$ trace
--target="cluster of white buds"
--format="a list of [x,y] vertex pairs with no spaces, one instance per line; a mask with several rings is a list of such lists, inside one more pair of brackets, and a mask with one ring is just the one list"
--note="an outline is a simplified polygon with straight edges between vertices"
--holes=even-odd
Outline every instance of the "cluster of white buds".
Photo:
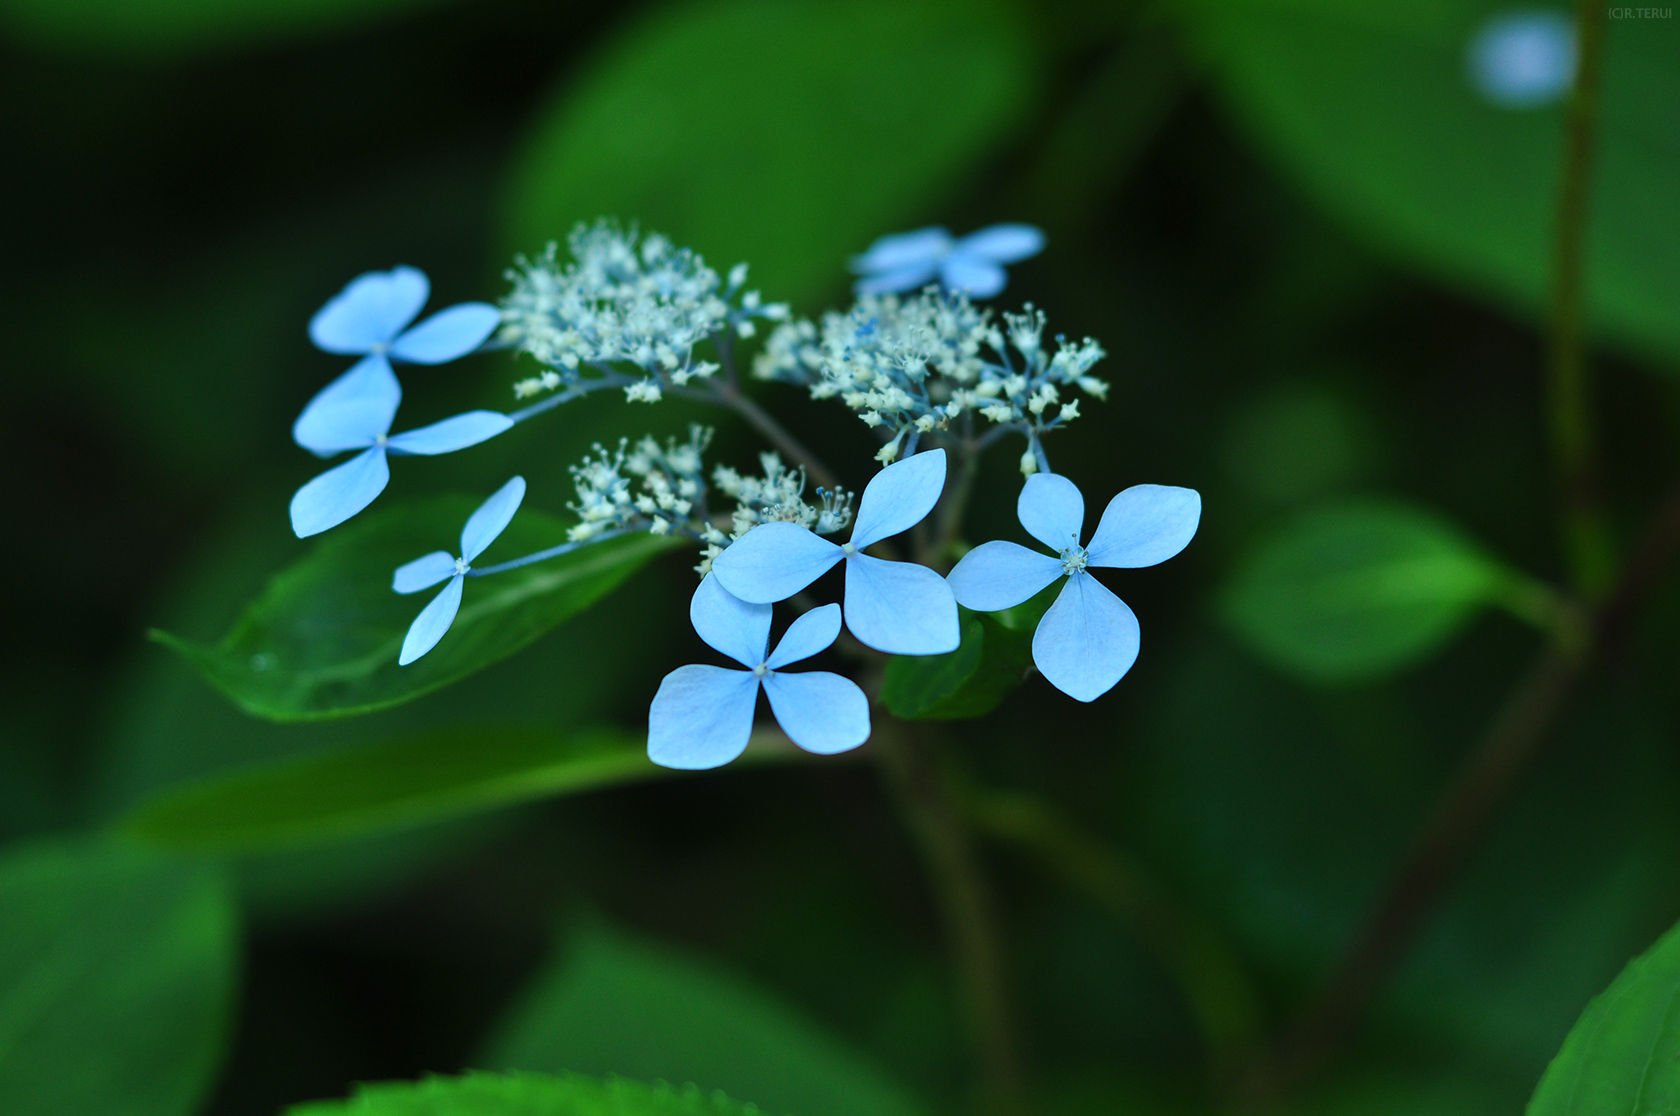
[[[785,304],[764,304],[756,291],[745,291],[746,265],[736,265],[725,281],[696,254],[654,233],[641,238],[634,227],[626,230],[607,220],[578,226],[567,240],[573,260],[563,263],[553,242],[536,261],[520,257],[507,275],[514,288],[502,301],[501,342],[529,353],[549,368],[539,375],[517,382],[514,393],[521,398],[566,387],[583,390],[593,387],[622,386],[631,401],[657,402],[669,386],[683,386],[719,371],[715,363],[694,360],[693,345],[718,333],[746,337],[755,333],[754,319],[780,320],[788,315]],[[613,366],[627,364],[632,371],[615,370]]]
[[736,501],[728,532],[709,524],[701,537],[706,546],[696,570],[703,575],[710,570],[712,560],[733,542],[761,523],[792,522],[820,534],[829,534],[843,529],[851,523],[853,494],[844,490],[815,489],[817,500],[814,504],[805,499],[806,474],[803,468],[789,468],[774,451],[759,454],[763,477],[742,474],[726,466],[717,466],[712,475],[713,486]]
[[714,531],[707,514],[703,454],[712,436],[711,429],[692,424],[687,443],[670,438],[663,447],[651,436],[644,437],[631,449],[626,438],[611,453],[598,443],[581,464],[570,468],[579,499],[569,506],[581,521],[567,532],[569,541],[585,541],[610,530],[646,530],[656,534],[678,534],[701,541]]
[[1078,399],[1061,400],[1062,391],[1076,387],[1101,400],[1109,385],[1088,372],[1106,353],[1093,338],[1072,345],[1058,336],[1053,353],[1043,345],[1044,315],[1029,304],[1022,314],[1004,314],[1001,330],[989,311],[974,307],[965,295],[930,287],[904,301],[893,295],[864,295],[847,313],[829,312],[820,324],[801,319],[778,326],[754,364],[757,377],[809,386],[813,398],[838,398],[869,426],[883,429],[889,438],[877,456],[884,466],[909,450],[921,436],[949,429],[954,421],[976,412],[1001,428],[1020,431],[1030,443],[1022,468],[1029,473],[1039,437],[1078,416]]

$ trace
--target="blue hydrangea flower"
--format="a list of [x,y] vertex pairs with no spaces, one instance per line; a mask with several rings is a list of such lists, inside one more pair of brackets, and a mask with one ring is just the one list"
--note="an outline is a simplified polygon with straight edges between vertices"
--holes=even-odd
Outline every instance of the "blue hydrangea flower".
[[1036,474],[1028,478],[1018,499],[1018,518],[1029,534],[1057,553],[1055,558],[1009,541],[989,541],[966,554],[948,576],[958,602],[976,611],[997,611],[1018,606],[1064,575],[1068,581],[1039,623],[1033,639],[1034,663],[1049,682],[1076,700],[1091,702],[1112,688],[1129,669],[1138,654],[1140,635],[1137,619],[1125,603],[1092,576],[1087,567],[1136,568],[1155,565],[1179,553],[1193,537],[1199,522],[1202,501],[1195,489],[1141,484],[1124,490],[1110,501],[1088,546],[1080,546],[1084,514],[1083,496],[1072,482],[1057,474]]
[[767,653],[772,606],[744,602],[727,592],[712,574],[705,577],[691,600],[691,620],[697,633],[709,645],[743,665],[744,670],[703,665],[682,666],[664,677],[650,708],[648,750],[651,761],[670,768],[705,769],[720,766],[739,756],[749,741],[759,688],[764,690],[776,719],[789,738],[806,751],[827,755],[860,746],[870,734],[868,700],[851,680],[830,672],[784,673],[783,668],[827,649],[837,637],[841,622],[839,606],[831,604],[809,611],[794,621],[774,650]]
[[439,365],[477,349],[499,326],[501,315],[497,307],[481,302],[461,303],[434,314],[413,328],[406,328],[423,307],[429,295],[429,281],[424,273],[412,267],[400,266],[388,272],[367,272],[351,282],[313,317],[308,327],[311,340],[321,349],[335,354],[360,355],[373,360]]
[[315,478],[298,490],[291,503],[291,523],[299,538],[318,534],[354,516],[381,493],[389,480],[387,452],[435,455],[474,445],[509,428],[513,420],[498,412],[474,411],[392,437],[388,434],[403,393],[390,364],[392,359],[433,364],[451,360],[477,348],[497,325],[500,311],[484,303],[464,303],[447,309],[404,331],[426,300],[430,286],[423,272],[401,266],[389,272],[370,272],[356,279],[316,314],[308,327],[313,342],[331,353],[364,354],[363,359],[317,394],[304,409],[292,429],[296,443],[323,458],[348,450],[365,451],[349,461]]
[[943,448],[917,454],[885,467],[871,479],[862,494],[849,542],[839,546],[803,526],[788,522],[769,522],[752,528],[715,558],[711,569],[725,590],[746,602],[765,605],[793,596],[841,561],[845,562],[844,624],[864,644],[890,654],[921,655],[944,653],[956,649],[960,640],[956,603],[948,584],[933,571],[914,563],[883,560],[862,553],[870,545],[908,530],[929,513],[943,492],[947,467]]
[[1542,107],[1562,99],[1573,85],[1577,63],[1576,31],[1573,21],[1560,11],[1542,9],[1508,12],[1494,17],[1481,27],[1470,42],[1467,61],[1472,84],[1488,100],[1499,107],[1517,109]]
[[526,490],[526,483],[522,477],[515,476],[487,500],[471,515],[461,533],[461,558],[444,551],[433,552],[400,567],[395,571],[392,584],[395,591],[404,594],[419,592],[447,579],[449,584],[418,614],[407,632],[399,656],[399,665],[407,665],[429,652],[448,630],[457,614],[462,598],[465,578],[473,561],[503,532],[518,509]]
[[851,260],[851,270],[862,276],[854,287],[858,296],[916,290],[936,278],[948,290],[965,292],[973,298],[990,298],[1003,290],[1008,280],[1003,265],[1029,258],[1042,250],[1046,239],[1038,228],[1023,224],[996,224],[956,240],[941,226],[879,238],[867,251]]

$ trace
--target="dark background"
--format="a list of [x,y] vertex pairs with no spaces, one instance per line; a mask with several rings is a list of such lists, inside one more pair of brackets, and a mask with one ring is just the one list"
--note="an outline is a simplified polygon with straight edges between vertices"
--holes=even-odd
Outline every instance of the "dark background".
[[[339,725],[281,727],[244,718],[144,634],[152,625],[213,639],[268,576],[305,552],[285,525],[285,500],[313,467],[288,439],[291,417],[339,365],[307,344],[307,317],[355,273],[405,261],[429,272],[438,304],[499,295],[508,258],[507,180],[557,86],[635,23],[641,5],[484,0],[375,13],[335,26],[170,50],[89,48],[20,31],[0,44],[0,225],[7,404],[0,416],[10,575],[0,706],[0,833],[7,841],[102,824],[154,791],[197,774],[440,722],[640,723],[659,676],[697,648],[681,623],[688,559],[675,557],[524,654],[414,706]],[[1035,100],[976,160],[878,230],[1024,219],[1049,229],[1049,250],[1018,268],[1000,304],[1045,306],[1054,330],[1102,339],[1114,393],[1048,448],[1093,502],[1140,480],[1198,487],[1208,510],[1193,548],[1166,566],[1113,579],[1144,623],[1144,656],[1110,697],[1077,707],[1034,678],[988,720],[960,727],[961,747],[985,783],[1034,788],[1134,856],[1232,943],[1260,988],[1265,1027],[1285,1021],[1335,956],[1536,639],[1508,618],[1486,617],[1434,660],[1391,681],[1314,688],[1259,661],[1218,622],[1218,586],[1248,547],[1297,510],[1345,493],[1386,492],[1431,504],[1518,565],[1558,578],[1536,323],[1410,264],[1324,209],[1251,136],[1192,45],[1126,7],[1037,6]],[[463,1068],[566,927],[594,917],[686,948],[776,990],[942,1107],[962,1097],[963,1049],[945,982],[938,920],[912,849],[869,766],[841,760],[794,770],[745,770],[597,794],[327,851],[255,859],[240,874],[249,929],[237,1034],[208,1112],[257,1115],[365,1080]],[[1676,825],[1674,593],[1661,597],[1635,652],[1598,676],[1386,993],[1371,1027],[1303,1104],[1319,1111],[1515,1111],[1585,1001],[1680,913],[1680,829]],[[1034,1074],[1054,1112],[1194,1109],[1207,1094],[1204,1053],[1174,985],[1131,932],[1016,852],[990,846]],[[1607,487],[1618,529],[1628,531],[1672,470],[1680,397],[1661,352],[1610,340],[1599,360]],[[564,469],[594,439],[678,429],[698,412],[592,400],[473,457],[413,463],[385,497],[481,488],[516,461],[549,511],[563,509]],[[416,422],[467,402],[498,406],[529,365],[479,355],[409,388]],[[758,396],[862,481],[870,443],[848,420],[772,385]],[[1014,449],[997,450],[969,523],[976,540],[1012,531]],[[806,314],[846,299],[845,259],[835,256],[826,286],[796,300]],[[753,441],[717,418],[720,460],[748,461]],[[556,214],[553,237],[594,212]]]

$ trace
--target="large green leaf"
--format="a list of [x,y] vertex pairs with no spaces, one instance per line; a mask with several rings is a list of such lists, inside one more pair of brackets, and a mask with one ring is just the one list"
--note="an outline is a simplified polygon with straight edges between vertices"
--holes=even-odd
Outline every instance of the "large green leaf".
[[317,1102],[291,1107],[287,1116],[757,1116],[756,1106],[736,1104],[719,1092],[704,1092],[692,1086],[677,1089],[663,1082],[653,1085],[617,1078],[600,1081],[570,1072],[562,1075],[469,1073],[461,1077],[431,1077],[421,1081],[361,1085],[350,1100]]
[[1527,1110],[1529,1116],[1617,1116],[1674,1112],[1680,1104],[1680,926],[1669,931],[1644,954],[1630,962],[1608,989],[1589,1004],[1539,1083]]
[[[1198,38],[1250,132],[1327,207],[1391,252],[1454,282],[1535,309],[1546,305],[1562,155],[1562,121],[1558,108],[1518,110],[1496,107],[1479,96],[1466,75],[1469,40],[1489,17],[1514,7],[1503,0],[1387,0],[1353,4],[1319,0],[1194,0],[1185,5]],[[1680,354],[1680,225],[1671,200],[1680,193],[1680,36],[1669,21],[1610,20],[1607,36],[1601,136],[1592,187],[1589,247],[1591,305],[1598,325],[1636,343]]]
[[[589,606],[658,555],[682,543],[644,533],[605,541],[551,560],[467,583],[463,606],[450,630],[432,652],[406,667],[397,665],[397,653],[409,625],[431,595],[400,596],[390,589],[392,570],[424,553],[452,547],[477,501],[463,497],[442,497],[386,509],[329,536],[310,555],[277,576],[220,643],[211,648],[159,631],[153,636],[184,655],[247,712],[276,720],[315,720],[370,712],[414,699],[502,659]],[[564,542],[566,528],[561,522],[538,512],[522,511],[479,564],[487,565]]]
[[9,33],[49,47],[101,54],[182,54],[359,26],[407,9],[438,6],[445,0],[0,0],[0,19]]
[[549,1071],[565,1069],[694,1083],[751,1099],[769,1109],[811,1116],[911,1116],[921,1110],[914,1100],[867,1061],[768,993],[735,976],[670,951],[592,926],[576,935],[563,962],[540,975],[482,1061],[497,1068]]
[[1253,552],[1238,568],[1224,595],[1226,619],[1258,653],[1285,669],[1317,681],[1341,681],[1383,675],[1414,663],[1448,641],[1477,610],[1506,596],[1513,576],[1449,524],[1428,511],[1397,502],[1366,500],[1326,506],[1299,518]]
[[1020,125],[1031,101],[1031,39],[996,3],[948,0],[706,0],[663,6],[625,28],[540,117],[514,178],[508,228],[514,246],[529,251],[602,214],[640,220],[726,265],[745,259],[770,297],[808,300],[840,285],[846,259],[881,234],[923,219],[938,202],[961,189],[961,178]]
[[896,656],[889,659],[880,694],[881,700],[896,716],[907,719],[964,719],[986,715],[1020,684],[1031,664],[1031,631],[1013,631],[989,616],[979,616],[964,609],[962,618],[960,646],[948,654],[928,656]]
[[647,760],[644,741],[614,730],[562,734],[547,730],[497,727],[440,730],[417,737],[314,755],[220,775],[176,789],[140,808],[125,827],[137,837],[164,847],[221,851],[254,851],[302,845],[410,827],[539,798],[566,794],[671,774]]
[[223,1049],[232,1000],[236,947],[234,915],[219,873],[113,844],[51,844],[16,850],[0,861],[0,1111],[35,1116],[192,1116],[206,1093]]

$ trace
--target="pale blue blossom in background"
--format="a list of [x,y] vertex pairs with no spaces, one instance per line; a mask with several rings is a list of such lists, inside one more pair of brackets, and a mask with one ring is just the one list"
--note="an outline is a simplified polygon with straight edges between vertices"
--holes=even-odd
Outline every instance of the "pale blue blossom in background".
[[965,292],[973,298],[990,298],[1003,290],[1008,279],[1004,266],[1040,253],[1046,241],[1041,230],[1026,224],[996,224],[956,240],[941,226],[879,238],[867,251],[851,260],[851,271],[862,276],[854,286],[858,296],[915,290],[937,279],[946,290]]
[[400,567],[395,571],[392,584],[395,591],[404,594],[419,592],[448,579],[448,584],[418,615],[407,632],[398,659],[399,665],[407,665],[429,652],[449,629],[459,609],[466,577],[474,560],[498,537],[511,521],[525,495],[526,483],[522,477],[515,476],[480,506],[468,520],[461,534],[461,558],[444,551],[433,552]]
[[793,522],[768,522],[752,528],[713,559],[712,570],[724,589],[745,601],[764,605],[791,597],[843,560],[846,564],[844,614],[846,627],[865,645],[890,654],[918,655],[939,654],[954,650],[961,640],[955,600],[948,584],[933,571],[915,563],[885,560],[862,553],[870,545],[910,529],[930,512],[942,494],[946,475],[945,450],[935,449],[898,461],[877,473],[862,492],[850,540],[840,546]]
[[1481,26],[1470,42],[1467,60],[1469,76],[1474,87],[1488,100],[1499,107],[1517,109],[1541,107],[1561,100],[1573,85],[1577,64],[1576,30],[1573,21],[1559,10],[1539,9],[1508,12],[1494,17]]
[[1179,553],[1194,536],[1200,518],[1201,498],[1194,489],[1142,484],[1124,490],[1110,501],[1088,546],[1080,546],[1084,515],[1083,497],[1076,486],[1061,475],[1040,473],[1028,478],[1018,499],[1018,518],[1029,534],[1057,553],[1055,558],[1009,541],[989,541],[966,554],[948,576],[958,602],[977,611],[1001,611],[1025,602],[1062,576],[1068,581],[1038,625],[1033,640],[1034,663],[1049,682],[1073,698],[1088,703],[1110,690],[1134,663],[1139,650],[1140,631],[1136,617],[1126,605],[1089,573],[1087,567],[1138,568],[1157,564]]
[[773,651],[767,653],[772,609],[770,604],[748,604],[725,591],[714,574],[705,577],[691,600],[691,621],[697,633],[709,645],[743,665],[744,670],[703,665],[682,666],[664,677],[649,711],[648,757],[656,764],[681,770],[719,767],[739,756],[749,741],[759,688],[764,689],[776,720],[793,743],[812,753],[832,754],[856,748],[869,737],[870,723],[867,697],[851,680],[830,672],[783,673],[783,668],[827,649],[837,637],[841,623],[840,607],[830,603],[796,618]]

